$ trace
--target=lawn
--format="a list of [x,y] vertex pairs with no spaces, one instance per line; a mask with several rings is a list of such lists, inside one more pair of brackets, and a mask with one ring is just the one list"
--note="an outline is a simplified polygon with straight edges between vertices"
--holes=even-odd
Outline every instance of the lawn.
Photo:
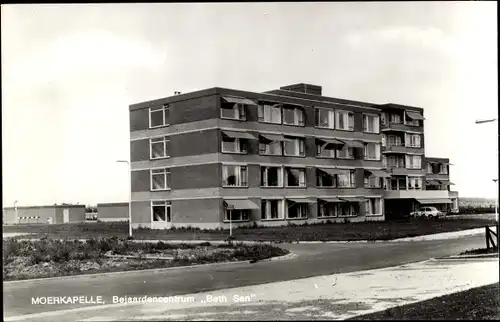
[[439,297],[417,303],[401,306],[370,314],[355,317],[353,320],[498,320],[500,317],[500,288],[498,283],[488,285],[453,294]]
[[288,251],[269,244],[263,244],[243,245],[239,243],[226,243],[215,246],[208,243],[189,244],[147,243],[135,243],[126,239],[112,238],[90,239],[85,242],[76,240],[58,240],[48,239],[24,241],[13,239],[4,240],[3,247],[3,281],[26,279],[108,272],[172,267],[246,260],[256,261],[287,254]]
[[[233,235],[236,240],[247,241],[273,241],[277,242],[296,241],[346,241],[369,240],[387,240],[446,232],[450,232],[483,227],[494,224],[494,219],[454,219],[399,221],[367,222],[353,223],[331,223],[296,226],[242,228],[233,229]],[[128,226],[127,222],[115,223],[96,222],[98,223],[85,223],[50,225],[30,225],[4,226],[3,232],[15,232],[34,233],[30,237],[37,238],[46,237],[79,239],[107,237],[111,236],[124,237],[128,236]],[[133,230],[134,239],[169,240],[225,240],[229,234],[229,230],[204,230],[189,228],[180,228],[168,230],[154,230],[142,228]]]

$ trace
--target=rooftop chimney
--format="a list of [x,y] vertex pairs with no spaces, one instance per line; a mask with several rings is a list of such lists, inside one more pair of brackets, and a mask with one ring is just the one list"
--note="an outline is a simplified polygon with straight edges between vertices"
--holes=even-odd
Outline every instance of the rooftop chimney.
[[302,83],[298,83],[300,84],[296,84],[284,86],[280,87],[280,90],[283,90],[297,92],[315,95],[321,96],[322,94],[322,87],[317,85]]

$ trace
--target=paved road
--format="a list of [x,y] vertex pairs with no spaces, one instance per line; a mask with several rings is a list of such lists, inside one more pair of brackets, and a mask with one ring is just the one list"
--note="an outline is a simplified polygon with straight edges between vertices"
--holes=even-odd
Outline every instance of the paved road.
[[183,268],[165,271],[145,272],[130,272],[118,274],[20,282],[16,283],[4,283],[4,316],[8,317],[81,307],[86,304],[35,305],[31,304],[31,297],[64,296],[102,296],[107,304],[112,304],[112,296],[169,296],[259,284],[325,275],[386,267],[426,260],[430,258],[457,254],[466,249],[484,247],[484,236],[478,235],[458,239],[389,243],[314,244],[288,244],[283,246],[298,254],[296,258],[282,261],[260,262],[253,264],[246,263],[214,266],[209,267]]

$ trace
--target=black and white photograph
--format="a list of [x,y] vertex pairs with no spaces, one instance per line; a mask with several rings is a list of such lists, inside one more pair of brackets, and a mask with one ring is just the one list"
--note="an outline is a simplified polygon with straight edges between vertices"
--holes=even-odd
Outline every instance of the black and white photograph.
[[498,185],[498,26],[496,1],[341,1],[337,2],[184,2],[132,3],[5,3],[1,5],[3,321],[43,322],[156,321],[417,320],[500,320]]

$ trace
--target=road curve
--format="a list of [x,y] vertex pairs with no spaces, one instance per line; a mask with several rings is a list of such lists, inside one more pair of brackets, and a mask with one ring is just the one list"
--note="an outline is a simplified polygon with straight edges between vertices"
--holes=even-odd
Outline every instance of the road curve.
[[56,279],[28,281],[12,283],[4,283],[4,317],[8,317],[88,306],[92,304],[81,304],[37,305],[31,304],[31,297],[66,296],[102,296],[106,304],[112,304],[112,296],[170,296],[243,286],[290,280],[322,275],[351,272],[392,266],[425,260],[431,258],[458,254],[467,249],[484,247],[484,236],[478,235],[455,239],[391,243],[302,244],[282,244],[281,246],[299,255],[289,260],[224,265],[174,269],[166,271],[138,271],[119,274],[98,275]]

